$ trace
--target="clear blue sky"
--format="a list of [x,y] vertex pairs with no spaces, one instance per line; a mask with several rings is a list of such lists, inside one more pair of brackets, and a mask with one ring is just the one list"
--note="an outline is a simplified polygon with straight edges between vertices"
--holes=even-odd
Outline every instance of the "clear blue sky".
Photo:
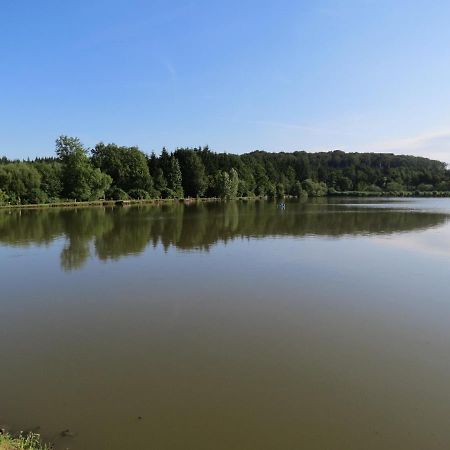
[[226,1],[60,0],[2,0],[0,14],[0,154],[20,158],[53,153],[55,138],[62,133],[77,136],[89,147],[101,140],[126,145],[138,145],[147,152],[167,147],[207,145],[218,151],[245,152],[257,149],[272,151],[308,150],[387,151],[431,156],[450,162],[450,1],[386,0],[299,1],[231,0]]

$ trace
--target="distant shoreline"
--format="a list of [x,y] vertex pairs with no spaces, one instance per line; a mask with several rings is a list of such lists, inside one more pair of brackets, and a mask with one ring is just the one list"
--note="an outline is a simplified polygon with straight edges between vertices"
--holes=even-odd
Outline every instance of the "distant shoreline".
[[[288,196],[271,198],[266,196],[252,196],[250,197],[239,197],[227,200],[215,197],[205,197],[176,199],[172,198],[164,199],[151,199],[109,200],[81,201],[73,201],[33,204],[5,205],[0,205],[0,210],[19,209],[37,209],[60,208],[75,208],[98,207],[116,207],[146,205],[155,205],[181,203],[185,204],[213,202],[238,201],[282,200],[288,198],[295,199],[300,197]],[[308,198],[321,198],[344,197],[350,198],[355,197],[376,197],[399,198],[450,198],[450,192],[442,192],[438,191],[430,192],[411,192],[407,191],[401,192],[377,192],[355,191],[347,191],[345,192],[335,192],[319,197],[310,197]]]
[[34,209],[57,208],[90,207],[96,207],[105,206],[109,207],[138,205],[145,204],[161,204],[184,203],[205,202],[224,201],[218,198],[193,198],[191,199],[147,199],[113,200],[77,201],[58,202],[50,203],[33,204],[11,205],[0,205],[0,209]]

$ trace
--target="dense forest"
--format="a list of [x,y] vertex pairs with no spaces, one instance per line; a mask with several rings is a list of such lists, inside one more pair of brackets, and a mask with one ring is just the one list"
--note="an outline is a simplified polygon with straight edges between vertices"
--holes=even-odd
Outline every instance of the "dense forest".
[[446,195],[450,190],[450,174],[445,163],[420,157],[377,153],[347,153],[340,151],[309,153],[304,151],[289,153],[273,153],[258,151],[241,155],[213,152],[208,147],[198,148],[179,148],[170,153],[164,148],[159,156],[146,154],[137,147],[129,147],[100,143],[92,149],[85,148],[77,137],[60,136],[56,141],[56,157],[38,158],[32,161],[12,161],[4,157],[0,159],[0,204],[30,204],[66,201],[118,200],[135,199],[200,197],[230,198],[259,196],[280,197],[285,195],[318,197],[328,195],[379,195],[383,193],[394,195],[422,194],[427,195]]

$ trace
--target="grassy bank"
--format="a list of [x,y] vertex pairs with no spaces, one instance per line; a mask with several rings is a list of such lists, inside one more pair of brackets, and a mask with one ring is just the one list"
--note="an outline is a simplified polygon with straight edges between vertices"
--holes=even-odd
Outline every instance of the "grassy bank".
[[0,205],[0,209],[23,209],[58,208],[86,207],[101,206],[107,206],[111,207],[119,204],[122,205],[158,204],[170,204],[180,202],[188,203],[197,202],[204,202],[221,201],[217,198],[189,198],[185,199],[154,199],[132,200],[117,201],[115,200],[101,200],[81,202],[72,201],[48,203],[34,204]]
[[41,442],[39,435],[32,433],[25,435],[21,435],[14,437],[7,433],[3,434],[0,434],[0,450],[49,450],[52,448],[46,445]]
[[[202,197],[197,198],[167,199],[144,199],[138,200],[134,199],[126,200],[100,200],[81,202],[71,201],[36,204],[26,204],[10,205],[0,204],[0,209],[30,209],[53,208],[93,207],[105,206],[109,207],[118,206],[156,204],[163,204],[186,203],[186,204],[224,201],[222,198],[210,197],[206,198]],[[250,197],[238,197],[233,200],[260,200],[267,199],[267,197],[255,196]],[[296,197],[287,195],[283,198],[294,198]]]

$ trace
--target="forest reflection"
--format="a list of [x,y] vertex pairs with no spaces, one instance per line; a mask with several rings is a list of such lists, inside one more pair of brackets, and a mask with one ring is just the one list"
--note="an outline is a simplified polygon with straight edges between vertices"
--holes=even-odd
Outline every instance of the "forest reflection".
[[29,210],[0,210],[0,244],[16,246],[49,245],[56,239],[63,238],[65,242],[61,255],[61,266],[63,270],[74,270],[82,267],[89,257],[94,255],[101,260],[115,260],[127,255],[142,253],[149,244],[154,247],[161,245],[166,251],[172,246],[182,250],[208,251],[217,242],[225,243],[236,238],[257,238],[283,236],[303,237],[310,236],[341,237],[351,235],[372,235],[387,234],[424,229],[444,224],[448,219],[448,214],[400,209],[395,209],[395,205],[384,208],[361,207],[329,202],[325,199],[321,201],[289,202],[285,210],[279,209],[276,202],[262,201],[238,201],[215,203],[172,204],[123,207]]

